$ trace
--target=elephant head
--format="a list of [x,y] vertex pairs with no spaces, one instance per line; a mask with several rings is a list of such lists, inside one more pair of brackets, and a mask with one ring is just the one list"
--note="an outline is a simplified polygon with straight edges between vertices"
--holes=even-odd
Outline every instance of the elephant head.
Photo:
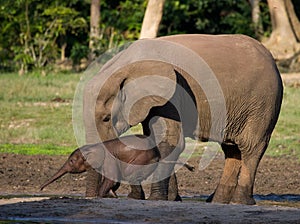
[[[137,62],[124,66],[109,77],[102,85],[95,100],[95,105],[91,107],[95,109],[94,114],[85,115],[85,119],[95,119],[90,126],[86,126],[86,132],[87,139],[95,135],[90,132],[99,133],[100,141],[105,141],[115,138],[133,126],[145,120],[151,108],[166,104],[175,92],[176,82],[176,78],[174,69],[171,65],[161,62],[156,62],[156,66],[153,68],[153,62],[149,61],[145,61],[141,62]],[[96,76],[91,82],[95,84],[99,83]],[[90,94],[86,93],[85,98],[88,103]],[[89,90],[99,88],[98,86],[93,86],[91,89],[89,85]],[[98,142],[96,137],[96,139],[88,143]],[[87,106],[84,106],[84,109],[91,108]],[[89,121],[85,121],[85,124],[89,124]]]
[[58,172],[57,172],[46,182],[42,185],[40,189],[42,190],[47,186],[56,180],[63,176],[67,173],[81,173],[91,169],[91,165],[87,163],[83,155],[80,150],[81,149],[76,149],[69,157],[62,167],[60,168]]

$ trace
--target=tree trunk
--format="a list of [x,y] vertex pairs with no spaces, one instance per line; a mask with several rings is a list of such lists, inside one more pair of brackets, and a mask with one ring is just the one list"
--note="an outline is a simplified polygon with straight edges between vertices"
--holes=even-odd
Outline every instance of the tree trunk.
[[295,35],[298,42],[300,42],[300,23],[296,14],[294,8],[293,4],[291,0],[286,0],[286,6],[288,13],[289,18],[293,29],[293,31]]
[[261,39],[263,35],[263,31],[262,20],[260,18],[260,8],[259,3],[260,5],[260,0],[250,0],[250,2],[252,9],[252,21],[254,25],[255,33],[256,37],[259,39]]
[[62,44],[61,49],[61,62],[64,62],[65,60],[65,53],[67,45],[67,43],[66,42]]
[[90,59],[93,59],[95,56],[96,45],[98,41],[100,38],[100,0],[91,0],[90,17],[90,36],[89,47],[91,52],[90,57]]
[[144,17],[141,30],[140,39],[145,38],[155,38],[157,35],[160,23],[162,18],[164,5],[165,0],[149,0],[147,6]]
[[[289,15],[295,14],[293,8],[287,6],[288,4],[292,4],[291,0],[268,0],[268,3],[271,17],[272,27],[272,32],[270,38],[264,43],[267,48],[271,51],[275,59],[280,60],[290,58],[298,51],[300,50],[300,46],[298,42],[295,34],[294,29],[298,30],[298,27],[293,28]],[[294,12],[288,11],[288,9],[293,11]]]

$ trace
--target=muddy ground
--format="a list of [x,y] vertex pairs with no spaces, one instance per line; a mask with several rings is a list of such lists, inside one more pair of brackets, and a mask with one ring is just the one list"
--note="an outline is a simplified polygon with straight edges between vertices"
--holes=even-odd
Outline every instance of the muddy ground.
[[[124,185],[118,190],[119,199],[84,199],[85,185],[85,174],[75,175],[68,174],[60,180],[46,188],[43,192],[39,192],[39,186],[55,172],[64,162],[67,156],[30,156],[10,154],[0,154],[0,220],[18,220],[19,224],[26,221],[47,222],[76,222],[119,223],[163,223],[167,222],[178,223],[269,223],[300,223],[300,161],[292,158],[278,158],[264,157],[259,167],[254,191],[258,206],[223,205],[204,203],[205,198],[213,191],[219,180],[224,162],[223,156],[220,152],[205,170],[198,170],[199,158],[192,158],[188,162],[196,167],[195,172],[191,172],[183,168],[177,171],[180,193],[183,197],[183,202],[141,201],[126,199],[128,192],[128,186]],[[145,186],[146,194],[149,194],[149,188]]]

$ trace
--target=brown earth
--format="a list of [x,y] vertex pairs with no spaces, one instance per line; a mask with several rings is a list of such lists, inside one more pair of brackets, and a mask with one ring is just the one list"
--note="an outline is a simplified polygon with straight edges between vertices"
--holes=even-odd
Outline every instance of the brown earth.
[[[195,172],[191,172],[186,169],[182,168],[177,172],[180,191],[180,195],[184,196],[184,203],[157,201],[159,202],[129,200],[124,197],[129,193],[128,185],[122,185],[118,192],[122,199],[83,199],[85,188],[85,174],[73,175],[69,174],[46,188],[43,192],[39,192],[39,186],[54,173],[66,160],[68,156],[44,156],[38,155],[34,156],[10,154],[0,154],[0,194],[2,198],[0,202],[0,221],[10,219],[16,220],[47,221],[52,222],[67,221],[71,216],[72,220],[92,220],[98,223],[118,223],[122,222],[137,223],[145,222],[150,223],[170,222],[191,223],[200,221],[206,223],[239,222],[244,219],[243,223],[251,222],[268,223],[272,222],[283,223],[300,223],[300,161],[292,158],[280,158],[264,157],[259,167],[254,191],[259,206],[223,205],[209,204],[203,202],[208,195],[213,192],[221,175],[224,162],[223,156],[220,152],[205,170],[198,170],[199,158],[191,158],[188,162],[196,167]],[[165,215],[164,210],[177,212]],[[149,187],[145,186],[146,194],[149,194]],[[287,200],[289,196],[294,197],[293,201]],[[277,207],[282,206],[292,206],[297,208]],[[255,219],[250,215],[255,213]]]

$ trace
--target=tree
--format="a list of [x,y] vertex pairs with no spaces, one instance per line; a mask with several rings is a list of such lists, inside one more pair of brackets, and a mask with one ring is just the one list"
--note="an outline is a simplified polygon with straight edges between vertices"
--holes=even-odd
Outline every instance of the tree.
[[286,59],[290,58],[294,56],[296,52],[300,51],[300,42],[299,44],[300,36],[300,24],[295,12],[293,4],[291,0],[268,0],[268,4],[271,18],[272,26],[272,32],[270,38],[264,43],[267,48],[271,51],[275,59],[280,60]]
[[55,0],[46,0],[42,1],[36,0],[26,0],[10,1],[0,0],[0,17],[1,21],[0,26],[0,68],[10,65],[13,70],[18,69],[20,74],[23,74],[30,70],[35,68],[42,69],[47,65],[53,65],[59,58],[60,52],[62,60],[65,56],[66,50],[70,51],[74,39],[86,33],[85,28],[87,26],[86,21],[74,7],[77,4],[81,4],[80,10],[82,10],[82,3],[77,0],[70,0],[62,2]]
[[165,0],[149,0],[147,6],[144,17],[141,30],[140,39],[145,38],[152,38],[156,37],[158,32],[160,23],[162,18],[164,5]]
[[90,19],[90,36],[89,47],[91,52],[90,57],[90,59],[93,59],[95,56],[96,45],[98,42],[100,38],[100,0],[91,0]]
[[255,36],[260,40],[263,34],[263,26],[261,18],[260,1],[261,0],[249,0],[250,3],[252,8],[252,21],[254,25]]

